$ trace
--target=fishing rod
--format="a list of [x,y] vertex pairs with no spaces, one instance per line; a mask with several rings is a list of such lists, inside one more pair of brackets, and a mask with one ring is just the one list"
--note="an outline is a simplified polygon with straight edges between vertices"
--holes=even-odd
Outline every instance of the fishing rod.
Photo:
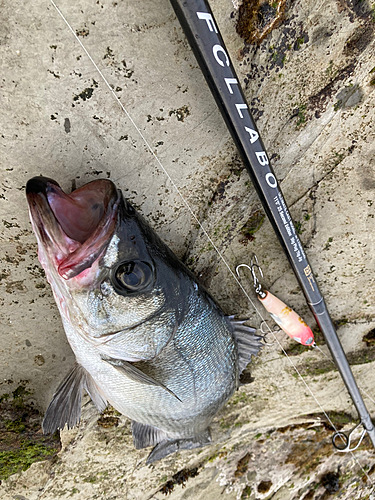
[[[215,100],[230,132],[268,217],[296,276],[307,302],[324,337],[332,356],[360,417],[360,423],[363,427],[363,435],[367,432],[375,449],[375,430],[372,422],[329,314],[328,310],[302,246],[261,138],[247,103],[228,53],[207,0],[170,0],[173,7]],[[341,451],[350,451],[350,439],[345,434],[336,432],[332,440],[334,446]],[[342,438],[344,445],[340,443]]]

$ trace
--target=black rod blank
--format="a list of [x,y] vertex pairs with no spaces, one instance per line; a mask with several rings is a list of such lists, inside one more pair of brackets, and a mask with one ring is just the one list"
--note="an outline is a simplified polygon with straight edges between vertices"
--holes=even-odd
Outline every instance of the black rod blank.
[[366,430],[375,449],[375,430],[330,317],[329,313],[301,244],[260,136],[250,111],[224,43],[207,0],[171,0],[172,5],[234,141],[238,149],[267,215],[286,254],[303,291],[305,297],[324,336],[327,345],[349,392],[360,417],[362,425]]

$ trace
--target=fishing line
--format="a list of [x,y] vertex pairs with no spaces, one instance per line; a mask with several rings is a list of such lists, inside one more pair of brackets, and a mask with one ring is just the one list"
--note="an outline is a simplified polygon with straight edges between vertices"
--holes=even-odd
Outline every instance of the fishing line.
[[[184,197],[182,193],[172,178],[159,159],[144,135],[117,96],[115,92],[100,69],[63,14],[53,0],[49,0],[87,56],[90,61],[111,93],[115,100],[132,124],[161,169],[165,174],[172,185],[180,197],[183,203],[192,217],[204,234],[229,272],[230,274],[255,310],[258,315],[265,324],[280,348],[314,400],[321,411],[335,432],[338,432],[335,426],[323,408],[306,382],[296,366],[286,352],[277,338],[274,334],[251,298],[248,294],[215,244],[201,223]],[[367,477],[368,481],[372,484],[371,478],[367,474],[358,461],[352,451],[351,453],[354,460],[359,466]]]

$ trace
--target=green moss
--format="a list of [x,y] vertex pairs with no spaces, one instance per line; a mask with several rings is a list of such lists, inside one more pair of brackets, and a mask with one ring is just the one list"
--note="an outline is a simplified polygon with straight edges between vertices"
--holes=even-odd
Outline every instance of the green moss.
[[344,157],[344,153],[335,152],[334,166],[336,167],[339,163],[340,164]]
[[25,425],[21,420],[22,419],[18,419],[14,421],[12,420],[4,420],[4,423],[6,430],[10,432],[21,433],[25,430],[26,426]]
[[319,328],[318,327],[314,327],[312,331],[313,331],[315,342],[317,345],[321,345],[325,344],[325,340],[323,335]]
[[349,362],[349,364],[353,365],[370,363],[371,362],[375,361],[375,347],[366,347],[368,348],[358,350],[347,354],[347,358]]
[[231,427],[231,422],[230,422],[227,420],[223,418],[220,421],[220,427],[223,429],[227,429]]
[[33,463],[54,456],[60,448],[60,442],[58,434],[51,436],[43,436],[41,429],[41,417],[36,409],[32,405],[27,402],[27,397],[32,393],[27,388],[28,381],[21,381],[20,385],[13,391],[11,395],[5,393],[0,400],[0,480],[5,480],[11,475],[25,470]]
[[298,127],[299,127],[306,122],[307,119],[305,113],[306,109],[306,105],[300,105],[298,109],[298,113],[297,117],[298,119],[296,125]]
[[250,498],[251,492],[252,494],[252,490],[251,486],[246,486],[243,491],[241,496],[241,500],[244,500]]
[[[306,361],[303,365],[299,366],[299,371],[302,376],[315,376],[337,371],[336,367],[332,361],[328,360],[313,361],[313,362]],[[366,347],[366,348],[351,352],[346,354],[346,357],[350,365],[356,365],[369,363],[375,361],[375,347]],[[292,374],[294,377],[294,372]]]
[[309,375],[321,375],[329,372],[334,370],[335,368],[333,364],[328,361],[327,362],[323,362],[320,366],[317,366],[307,367],[306,374]]
[[301,46],[304,42],[304,38],[301,37],[297,39],[295,45],[296,49],[299,50]]
[[342,101],[340,98],[334,105],[334,110],[335,112],[339,110],[342,106]]
[[333,239],[332,237],[329,237],[326,244],[324,248],[324,250],[328,250],[329,249],[331,245],[330,244],[332,243]]
[[20,385],[12,392],[13,399],[13,403],[22,404],[24,400],[24,398],[32,394],[32,392],[28,390],[27,390],[26,386],[28,382],[29,381],[22,381]]
[[292,342],[294,343],[284,351],[290,356],[298,355],[303,353],[306,352],[307,347],[297,342]]
[[97,481],[97,477],[93,475],[90,475],[83,479],[83,482],[90,483],[95,483]]
[[341,428],[350,423],[353,423],[353,417],[349,414],[347,414],[343,412],[329,411],[327,413],[331,421],[335,426],[337,428]]
[[326,72],[327,76],[331,77],[333,74],[333,60],[331,60],[327,68],[326,67]]
[[342,317],[344,318],[339,319],[335,321],[334,320],[334,325],[336,329],[340,328],[342,326],[346,325],[348,323],[348,319],[346,317]]
[[255,239],[254,235],[261,227],[262,226],[265,219],[265,215],[263,211],[261,210],[256,210],[250,217],[247,221],[245,225],[241,228],[241,232],[245,237],[251,241]]
[[241,402],[245,403],[248,402],[248,397],[246,393],[244,392],[236,392],[229,401],[228,404],[231,405],[236,405]]
[[207,459],[207,462],[211,462],[210,463],[217,459],[219,455],[219,452],[218,451],[216,452]]
[[34,443],[28,440],[24,440],[21,444],[20,448],[16,450],[2,451],[0,453],[0,479],[3,480],[15,473],[27,470],[33,462],[42,460],[55,454],[58,450],[54,448],[50,448],[38,443]]
[[302,234],[304,231],[304,229],[302,229],[302,223],[298,221],[295,221],[294,223],[295,229],[297,233],[298,234]]
[[2,401],[7,401],[9,399],[10,395],[6,393],[0,396],[0,403],[4,402]]

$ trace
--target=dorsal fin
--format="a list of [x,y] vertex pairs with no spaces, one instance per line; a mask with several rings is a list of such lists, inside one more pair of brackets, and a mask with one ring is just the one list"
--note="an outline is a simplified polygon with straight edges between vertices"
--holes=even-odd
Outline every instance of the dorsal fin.
[[243,371],[250,362],[253,355],[257,355],[262,345],[261,341],[264,337],[256,334],[255,335],[256,329],[243,325],[247,320],[235,320],[233,316],[226,316],[233,329],[233,334],[238,348],[239,366],[239,375]]

